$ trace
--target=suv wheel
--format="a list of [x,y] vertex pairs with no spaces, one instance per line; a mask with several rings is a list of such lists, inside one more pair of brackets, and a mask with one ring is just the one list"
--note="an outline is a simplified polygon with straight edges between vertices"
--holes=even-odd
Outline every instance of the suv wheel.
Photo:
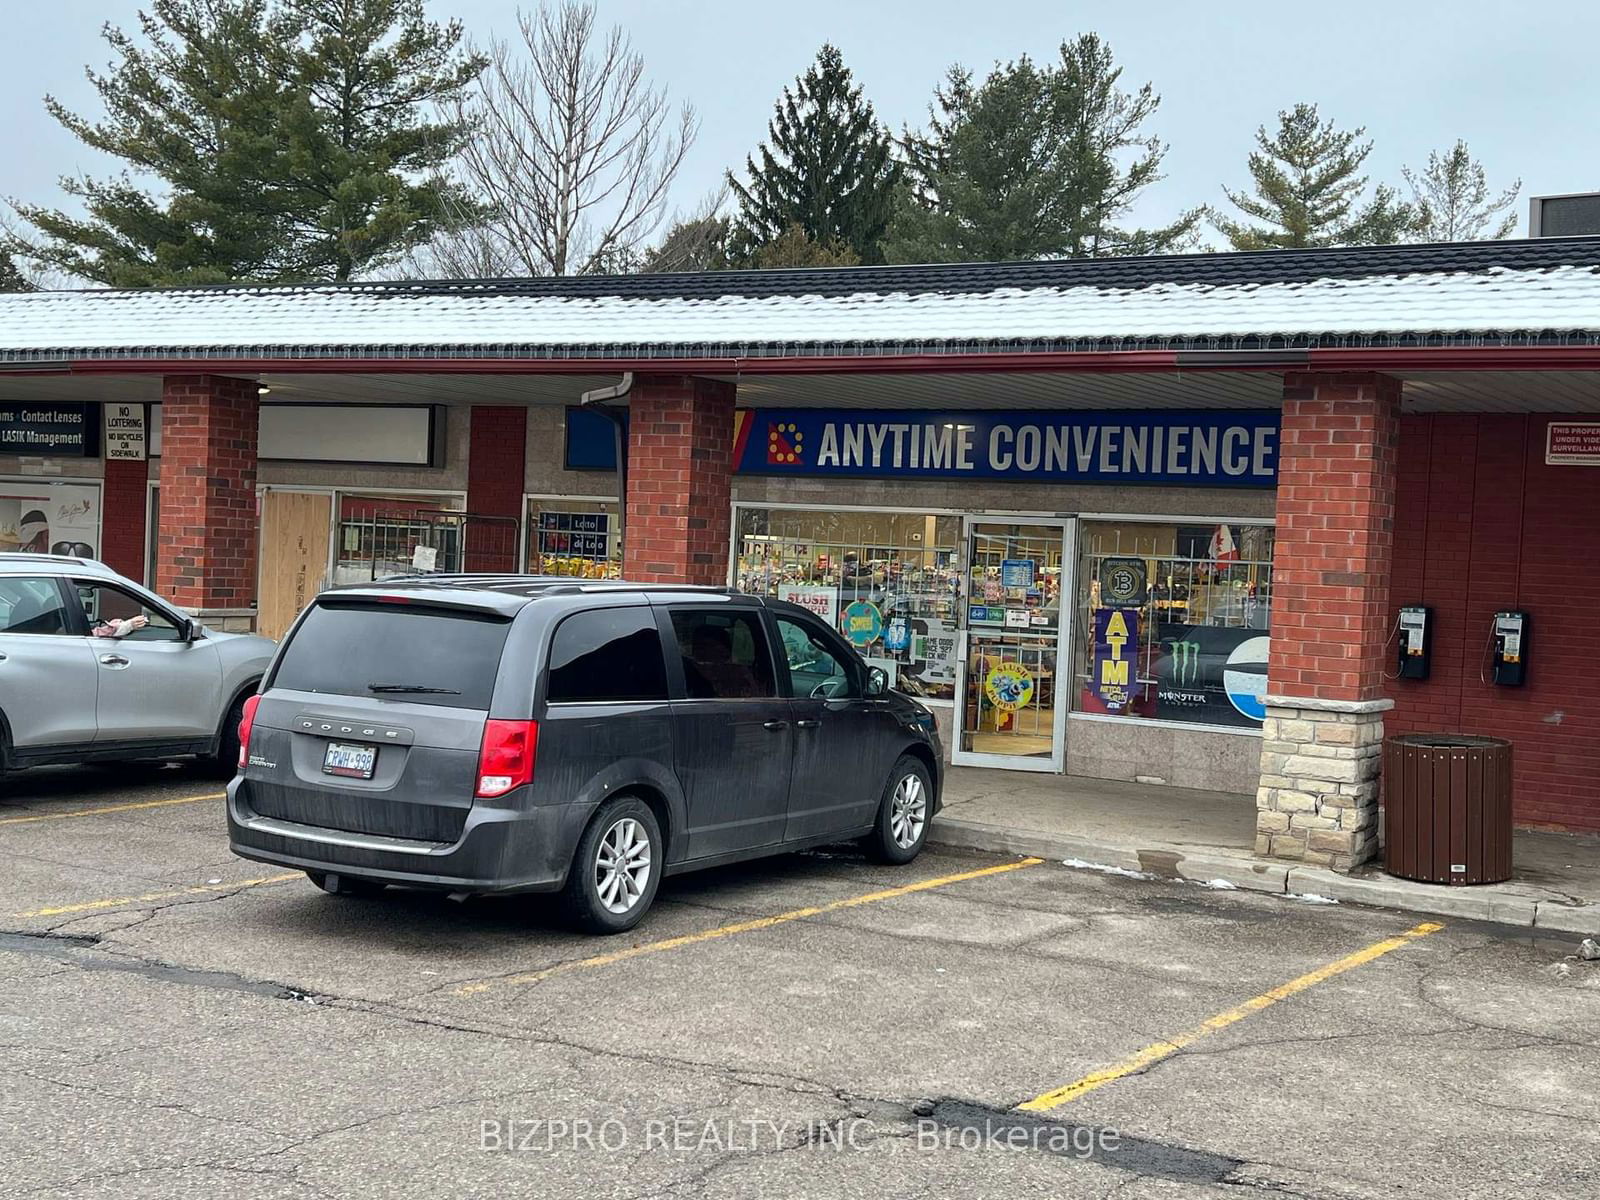
[[662,837],[654,814],[642,800],[632,796],[616,796],[604,803],[591,821],[579,843],[562,896],[563,905],[571,922],[585,931],[606,934],[622,933],[638,924],[653,903],[663,866]]
[[876,861],[894,864],[905,864],[916,858],[923,848],[932,814],[932,787],[928,770],[919,759],[906,754],[896,761],[888,779],[879,807],[875,829],[865,840],[866,849]]

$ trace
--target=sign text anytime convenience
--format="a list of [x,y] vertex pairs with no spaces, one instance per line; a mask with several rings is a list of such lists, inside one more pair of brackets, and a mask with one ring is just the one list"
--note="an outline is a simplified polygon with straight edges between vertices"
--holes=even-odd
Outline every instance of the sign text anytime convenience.
[[755,411],[741,414],[739,469],[743,472],[883,476],[992,477],[1063,481],[1143,483],[1181,482],[1217,486],[1271,486],[1275,482],[1279,421],[1277,412],[982,413],[846,412],[823,410]]

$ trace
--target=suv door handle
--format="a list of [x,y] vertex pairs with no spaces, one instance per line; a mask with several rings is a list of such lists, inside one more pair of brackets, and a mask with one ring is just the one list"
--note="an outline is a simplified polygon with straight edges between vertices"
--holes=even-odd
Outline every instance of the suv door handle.
[[804,729],[816,728],[820,726],[821,722],[817,719],[800,719],[795,722],[797,728]]
[[108,667],[119,668],[129,665],[130,660],[119,654],[109,653],[101,655],[99,661]]
[[788,722],[783,720],[778,720],[774,719],[763,722],[763,727],[770,731],[778,731],[787,728]]

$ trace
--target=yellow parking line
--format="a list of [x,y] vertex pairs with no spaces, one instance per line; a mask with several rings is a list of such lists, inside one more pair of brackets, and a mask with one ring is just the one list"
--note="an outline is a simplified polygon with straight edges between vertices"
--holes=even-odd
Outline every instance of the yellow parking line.
[[0,818],[0,825],[40,822],[95,816],[104,814],[194,803],[209,800],[221,799],[225,793],[218,792],[179,798],[147,801],[114,805],[108,805],[95,808],[58,813],[38,814]]
[[465,985],[454,990],[457,995],[473,995],[501,986],[533,984],[562,973],[607,966],[643,955],[663,952],[739,934],[770,928],[778,925],[946,886],[960,882],[1004,873],[1041,864],[1042,858],[1029,858],[1018,861],[933,878],[818,905],[747,920],[567,962],[525,974]]
[[227,892],[303,879],[305,873],[296,872],[245,880],[192,886],[166,891],[126,897],[113,898],[39,909],[12,915],[18,918],[42,918],[73,914],[180,898],[191,895]]
[[1212,1017],[1192,1029],[1145,1047],[1120,1062],[1092,1073],[1064,1086],[1045,1093],[1017,1106],[1020,1110],[1038,1112],[1050,1111],[1104,1085],[1137,1072],[1176,1053],[1198,1040],[1320,983],[1365,964],[1443,928],[1441,923],[1424,922],[1397,936],[1382,940],[1352,954],[1325,965]]

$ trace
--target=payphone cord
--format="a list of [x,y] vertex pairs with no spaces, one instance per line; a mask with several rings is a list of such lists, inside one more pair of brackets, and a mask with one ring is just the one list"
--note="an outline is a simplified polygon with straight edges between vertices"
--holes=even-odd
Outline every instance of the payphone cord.
[[[1384,644],[1383,654],[1386,658],[1390,647],[1397,644],[1402,634],[1400,618],[1397,614],[1393,632]],[[1401,669],[1397,662],[1395,671],[1392,675],[1385,671],[1381,674],[1386,681],[1395,681],[1401,679]]]
[[1492,662],[1496,638],[1496,631],[1493,623],[1491,623],[1490,632],[1485,646],[1485,650],[1480,659],[1480,666],[1479,673],[1481,682],[1487,685],[1492,682],[1487,669]]

